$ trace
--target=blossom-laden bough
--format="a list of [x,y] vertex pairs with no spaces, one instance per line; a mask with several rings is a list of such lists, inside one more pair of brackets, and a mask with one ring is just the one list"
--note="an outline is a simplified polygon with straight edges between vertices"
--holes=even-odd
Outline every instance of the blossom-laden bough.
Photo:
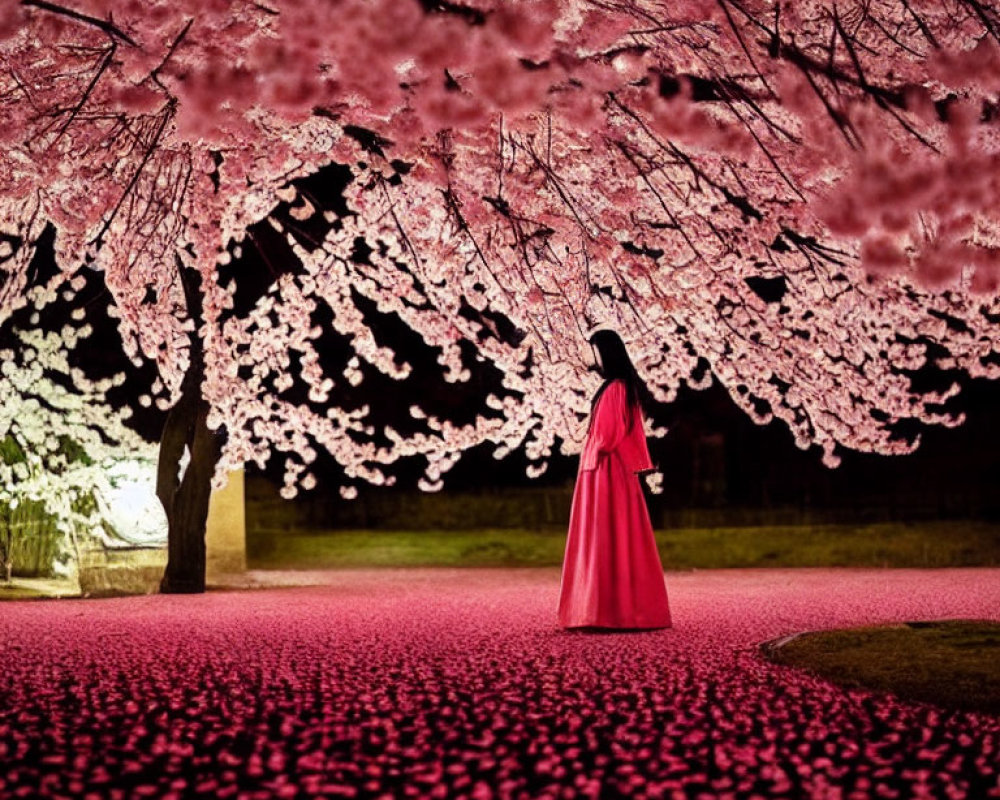
[[[1000,79],[1000,13],[978,0],[849,2],[532,0],[522,2],[343,0],[294,4],[6,0],[0,8],[1,305],[5,314],[27,302],[34,249],[48,223],[56,228],[56,260],[62,271],[101,270],[116,304],[126,355],[155,362],[160,378],[146,402],[174,409],[162,442],[163,476],[175,476],[178,454],[197,451],[198,486],[240,464],[286,453],[287,494],[315,483],[308,469],[318,446],[330,450],[351,481],[384,481],[386,466],[409,454],[428,459],[424,488],[434,489],[465,449],[489,440],[500,455],[523,446],[537,475],[554,448],[576,450],[594,379],[586,373],[585,330],[604,322],[622,330],[656,399],[669,403],[683,382],[702,387],[715,376],[755,421],[783,420],[801,448],[817,445],[833,467],[839,446],[892,455],[912,451],[919,439],[899,435],[899,423],[958,425],[943,405],[959,388],[949,381],[927,392],[911,380],[919,369],[996,378],[998,305],[996,88]],[[497,414],[454,426],[414,404],[427,432],[374,431],[362,412],[338,405],[338,386],[358,380],[361,361],[393,377],[409,368],[366,327],[358,297],[399,318],[439,352],[446,380],[468,379],[461,342],[503,373],[505,392],[489,399]],[[266,218],[287,239],[295,266],[275,265],[276,282],[247,315],[230,313],[243,274],[219,280],[228,262],[255,243],[247,230]],[[321,370],[314,317],[321,306],[357,356],[337,375]],[[302,180],[335,162],[350,171],[338,202],[326,205],[302,189]],[[165,478],[161,492],[166,508],[199,505]],[[288,399],[295,380],[306,382],[308,403]],[[271,214],[282,201],[292,209],[283,221]]]

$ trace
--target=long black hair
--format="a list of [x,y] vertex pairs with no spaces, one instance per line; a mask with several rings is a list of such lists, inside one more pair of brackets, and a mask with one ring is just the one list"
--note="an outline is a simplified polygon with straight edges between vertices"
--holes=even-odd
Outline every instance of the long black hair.
[[599,330],[590,337],[589,342],[599,353],[601,366],[598,370],[605,380],[592,400],[590,425],[593,424],[594,411],[600,398],[612,381],[621,379],[626,387],[628,430],[631,430],[635,422],[637,408],[641,411],[648,390],[636,371],[621,339],[614,330]]

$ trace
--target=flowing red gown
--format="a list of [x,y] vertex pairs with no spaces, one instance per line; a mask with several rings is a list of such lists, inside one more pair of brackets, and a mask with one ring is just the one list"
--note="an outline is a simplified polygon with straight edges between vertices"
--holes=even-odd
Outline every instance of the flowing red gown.
[[624,383],[614,380],[599,398],[581,460],[573,499],[561,581],[558,617],[562,627],[655,628],[671,627],[671,621],[664,576],[644,496],[636,472],[651,467],[642,426],[641,412],[637,411],[633,429],[627,430],[627,398]]

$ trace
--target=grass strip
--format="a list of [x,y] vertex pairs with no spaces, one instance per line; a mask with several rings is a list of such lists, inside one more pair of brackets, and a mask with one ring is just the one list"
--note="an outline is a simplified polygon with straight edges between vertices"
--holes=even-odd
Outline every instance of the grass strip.
[[776,663],[807,670],[845,688],[861,688],[892,693],[902,699],[929,703],[948,709],[1000,714],[1000,622],[972,620],[945,620],[933,622],[918,622],[805,633],[776,645],[762,644],[763,655]]
[[[674,570],[740,567],[951,567],[1000,565],[1000,525],[974,520],[911,523],[883,523],[867,525],[823,525],[657,530],[657,542],[664,568]],[[565,529],[544,530],[502,529],[407,531],[251,531],[248,535],[248,558],[251,568],[265,569],[405,566],[557,566],[562,563],[566,538]]]

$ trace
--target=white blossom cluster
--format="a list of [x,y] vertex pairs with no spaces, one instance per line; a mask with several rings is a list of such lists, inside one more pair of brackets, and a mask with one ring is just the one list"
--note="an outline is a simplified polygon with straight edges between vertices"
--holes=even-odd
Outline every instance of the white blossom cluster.
[[8,462],[0,459],[0,503],[13,510],[26,501],[40,502],[63,536],[65,549],[87,536],[112,544],[117,540],[111,521],[116,513],[107,503],[114,495],[123,462],[144,464],[151,471],[155,460],[155,446],[144,441],[125,424],[131,413],[128,408],[114,409],[105,400],[105,392],[124,381],[122,373],[103,380],[90,380],[79,370],[69,366],[67,354],[91,333],[89,324],[77,328],[67,324],[60,333],[13,329],[13,346],[0,351],[0,439],[12,441],[21,455]]

